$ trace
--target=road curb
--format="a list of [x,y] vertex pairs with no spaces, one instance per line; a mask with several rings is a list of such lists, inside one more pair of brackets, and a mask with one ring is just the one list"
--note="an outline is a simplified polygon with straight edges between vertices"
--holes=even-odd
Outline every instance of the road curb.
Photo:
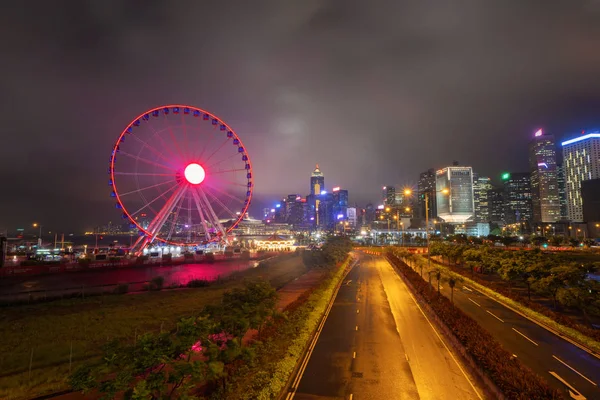
[[310,358],[310,351],[311,346],[320,333],[326,321],[326,318],[334,303],[342,283],[348,274],[354,267],[358,261],[358,258],[354,258],[347,267],[333,291],[331,298],[324,310],[319,320],[319,322],[310,336],[303,351],[296,364],[285,386],[277,397],[278,400],[291,399],[295,394],[297,390],[292,387],[293,383],[297,378],[303,364],[307,364]]

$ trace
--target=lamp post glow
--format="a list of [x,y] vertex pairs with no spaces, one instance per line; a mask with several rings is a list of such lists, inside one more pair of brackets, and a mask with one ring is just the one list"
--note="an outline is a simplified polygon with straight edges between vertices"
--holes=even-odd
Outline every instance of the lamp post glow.
[[39,228],[38,243],[38,248],[41,247],[42,243],[42,225],[37,223],[33,223],[33,227],[36,228],[40,227]]

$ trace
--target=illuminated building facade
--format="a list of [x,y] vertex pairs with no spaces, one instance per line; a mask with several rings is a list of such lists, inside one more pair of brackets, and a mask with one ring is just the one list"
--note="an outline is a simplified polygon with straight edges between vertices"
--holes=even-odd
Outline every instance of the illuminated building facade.
[[310,195],[319,195],[324,189],[325,191],[324,176],[320,170],[318,164],[317,164],[315,169],[311,175],[310,184]]
[[334,187],[332,192],[333,198],[333,208],[334,206],[333,212],[337,221],[341,219],[346,220],[348,217],[347,211],[348,207],[348,190],[341,189],[338,187]]
[[425,195],[427,192],[429,199],[429,218],[430,220],[434,219],[437,215],[436,192],[436,174],[433,168],[426,171],[420,174],[418,183],[417,210],[417,216],[420,218],[425,219],[426,208],[425,205]]
[[560,220],[560,201],[557,174],[556,154],[555,143],[553,135],[544,134],[541,129],[534,134],[534,138],[529,145],[529,163],[531,175],[532,212],[532,222],[555,222]]
[[[442,218],[445,222],[455,224],[462,224],[474,218],[473,176],[472,167],[453,166],[441,169],[436,172],[436,192],[438,193],[436,200],[438,217]],[[444,190],[448,190],[449,194],[440,194]]]
[[558,163],[557,168],[557,182],[559,195],[560,211],[560,220],[568,220],[567,202],[566,189],[565,177],[564,166]]
[[490,222],[490,209],[489,192],[492,188],[490,177],[480,177],[474,173],[473,184],[474,206],[475,222]]
[[565,173],[565,181],[568,219],[575,222],[580,222],[584,221],[583,210],[583,202],[581,194],[581,185],[583,181],[600,178],[600,133],[588,133],[576,138],[562,142],[563,156],[563,162]]
[[384,186],[382,191],[383,203],[386,205],[390,205],[390,206],[395,204],[396,196],[396,190],[394,186]]
[[533,213],[532,208],[531,177],[530,173],[504,173],[502,176],[504,187],[504,223],[511,224],[523,222],[531,222]]

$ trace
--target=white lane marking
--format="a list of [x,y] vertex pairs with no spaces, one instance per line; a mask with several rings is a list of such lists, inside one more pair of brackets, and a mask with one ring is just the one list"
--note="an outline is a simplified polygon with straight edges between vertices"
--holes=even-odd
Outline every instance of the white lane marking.
[[505,302],[491,296],[483,291],[478,291],[477,294],[484,296],[500,305],[501,306],[515,313],[549,332],[553,334],[560,339],[568,342],[582,350],[588,354],[599,359],[600,359],[600,354],[597,353],[574,340],[562,333],[554,329],[548,325],[529,316],[515,308],[506,303]]
[[422,309],[408,288],[407,287],[407,292],[430,326],[440,341],[446,349],[464,376],[468,383],[469,383],[473,390],[480,400],[484,400],[475,387],[464,370],[463,369],[454,355],[450,350],[427,316]]
[[569,393],[571,398],[577,400],[586,400],[586,397],[585,397],[578,392],[575,388],[568,383],[554,371],[548,371],[550,374],[562,383],[569,388]]
[[355,331],[358,331],[358,326],[356,326],[355,329]]
[[512,328],[514,331],[532,343],[536,346],[539,346],[536,342],[529,338],[525,335],[516,329],[514,328]]
[[588,378],[572,367],[554,355],[553,354],[553,358],[554,358],[573,371],[586,380],[592,384],[592,385],[597,386],[597,384]]
[[[320,323],[317,328],[316,333],[309,347],[301,364],[297,374],[290,387],[290,391],[286,397],[286,400],[291,400],[294,398],[296,391],[304,373],[317,342],[323,327],[334,303],[338,293],[341,286],[341,281],[336,289]],[[346,275],[352,270],[357,263],[357,260],[350,267],[346,273],[346,274],[341,280],[345,279]]]
[[464,284],[463,289],[469,290],[467,291],[473,292],[473,290],[467,286],[465,285]]
[[349,396],[349,400],[353,400],[353,394],[350,394]]
[[493,316],[500,321],[504,323],[505,321],[500,318],[491,312],[487,310],[486,311],[486,312]]
[[353,280],[348,280],[346,283],[346,285],[349,285],[352,281]]
[[512,354],[512,355],[514,358],[518,358],[516,354]]
[[353,352],[353,359],[357,358],[356,357],[356,352]]
[[405,356],[408,363],[409,361],[409,359],[408,354],[405,353]]
[[469,300],[478,306],[481,307],[481,305],[470,298],[467,299]]
[[357,311],[357,315],[359,313],[359,309],[357,309],[356,313]]

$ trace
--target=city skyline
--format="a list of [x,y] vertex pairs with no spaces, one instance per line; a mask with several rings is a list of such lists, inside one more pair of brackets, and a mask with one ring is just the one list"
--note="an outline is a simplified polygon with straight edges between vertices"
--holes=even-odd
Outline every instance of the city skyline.
[[[57,229],[82,229],[117,218],[106,182],[106,164],[115,141],[130,119],[152,107],[174,101],[205,108],[228,122],[245,142],[255,170],[256,186],[251,213],[260,216],[260,209],[282,193],[298,192],[306,173],[318,162],[329,180],[350,191],[353,203],[365,204],[374,201],[383,184],[408,184],[416,187],[419,172],[448,165],[455,160],[496,181],[501,171],[528,171],[527,150],[523,145],[539,127],[561,141],[600,124],[597,114],[600,79],[596,73],[600,60],[594,50],[600,42],[600,32],[589,22],[600,10],[596,5],[563,3],[541,8],[532,5],[498,3],[493,9],[478,3],[450,8],[388,2],[366,9],[359,4],[249,4],[206,6],[192,2],[176,6],[149,2],[143,8],[119,2],[96,4],[37,5],[35,14],[20,4],[11,4],[2,14],[4,30],[15,39],[2,44],[5,60],[1,81],[6,96],[1,109],[6,146],[0,151],[0,175],[10,193],[0,200],[2,226],[18,226],[40,221]],[[231,22],[226,29],[218,29],[223,18],[197,23],[201,15],[221,15]]]

